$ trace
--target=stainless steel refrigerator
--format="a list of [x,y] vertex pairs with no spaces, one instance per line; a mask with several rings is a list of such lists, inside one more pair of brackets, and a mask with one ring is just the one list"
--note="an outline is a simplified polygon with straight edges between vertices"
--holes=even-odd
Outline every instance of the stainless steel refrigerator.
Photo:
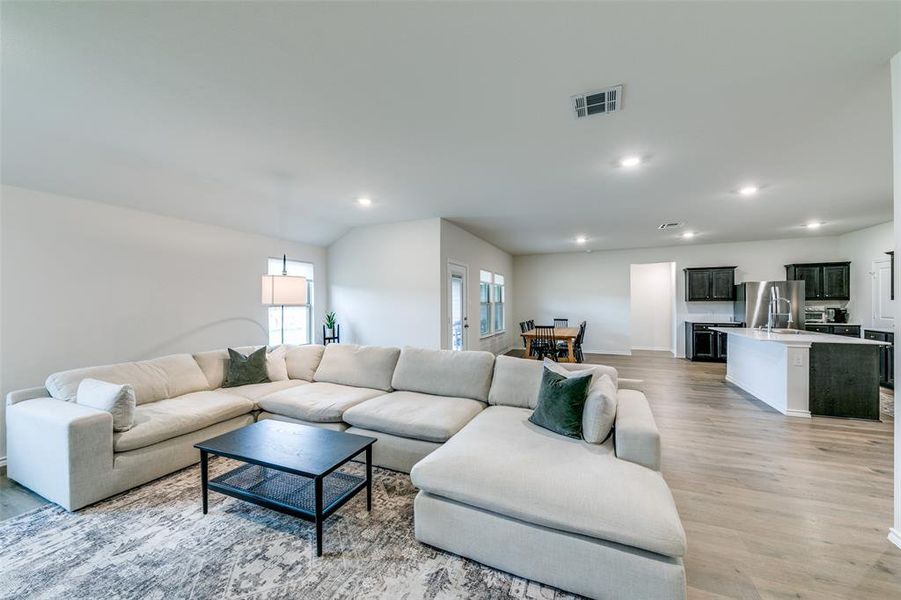
[[761,281],[759,282],[744,282],[736,286],[736,298],[734,302],[734,317],[736,322],[743,322],[747,328],[758,328],[767,326],[770,313],[773,313],[773,328],[804,329],[805,301],[805,285],[803,281]]

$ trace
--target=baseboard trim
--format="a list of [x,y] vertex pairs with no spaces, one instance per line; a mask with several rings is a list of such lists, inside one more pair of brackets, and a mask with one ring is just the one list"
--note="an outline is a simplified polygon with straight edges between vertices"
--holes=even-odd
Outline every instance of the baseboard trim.
[[901,531],[900,531],[892,527],[889,531],[888,538],[891,542],[899,548],[901,548]]
[[812,414],[808,411],[793,409],[787,409],[784,414],[787,416],[806,418],[812,418]]
[[632,347],[631,350],[633,351],[637,350],[642,351],[649,351],[668,352],[673,354],[672,348],[668,347]]

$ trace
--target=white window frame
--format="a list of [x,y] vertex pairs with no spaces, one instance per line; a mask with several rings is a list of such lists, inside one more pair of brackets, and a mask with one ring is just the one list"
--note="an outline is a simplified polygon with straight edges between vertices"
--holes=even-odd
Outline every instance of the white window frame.
[[[479,290],[479,330],[480,340],[493,335],[492,325],[492,315],[493,307],[491,301],[491,292],[493,281],[493,276],[491,272],[483,270],[479,270],[480,277]],[[483,307],[487,307],[488,311],[488,315],[487,319],[488,323],[487,331],[482,332],[482,311]],[[483,287],[487,287],[487,300],[483,302]]]
[[[502,274],[494,273],[494,283],[491,289],[492,297],[492,327],[493,333],[498,334],[506,332],[506,293],[505,278]],[[496,321],[497,309],[497,305],[500,305],[502,310],[502,317],[503,321],[499,329]]]
[[[289,311],[306,308],[307,312],[306,326],[307,332],[307,340],[302,342],[298,345],[309,345],[315,343],[316,335],[313,329],[314,317],[314,286],[315,268],[312,262],[292,259],[287,259],[287,269],[288,275],[300,275],[307,278],[307,304],[300,306],[288,306],[284,307],[285,314],[290,314]],[[273,334],[272,323],[273,315],[280,315],[282,307],[278,306],[269,306],[267,313],[267,334],[270,346],[280,345],[281,340],[273,340]],[[282,275],[282,257],[269,257],[267,263],[267,275]]]
[[[483,339],[506,332],[506,289],[505,276],[501,274],[483,270],[480,270],[480,285],[479,289],[480,299],[480,311],[479,315],[480,331],[480,339]],[[487,332],[483,332],[481,328],[481,320],[482,308],[486,306],[488,309],[488,328]],[[497,305],[501,305],[503,313],[503,321],[501,328],[498,328],[496,316]],[[483,286],[487,286],[488,290],[488,298],[487,302],[482,302]]]

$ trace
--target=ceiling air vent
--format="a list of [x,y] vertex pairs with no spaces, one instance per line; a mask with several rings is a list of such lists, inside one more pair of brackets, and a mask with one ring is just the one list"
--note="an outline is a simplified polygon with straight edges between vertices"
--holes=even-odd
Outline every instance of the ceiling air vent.
[[666,223],[659,224],[657,228],[659,230],[665,230],[677,228],[682,226],[683,224],[679,222],[670,222]]
[[577,118],[585,117],[597,114],[605,114],[615,112],[621,109],[623,86],[617,85],[603,90],[585,93],[580,95],[572,96],[573,107]]

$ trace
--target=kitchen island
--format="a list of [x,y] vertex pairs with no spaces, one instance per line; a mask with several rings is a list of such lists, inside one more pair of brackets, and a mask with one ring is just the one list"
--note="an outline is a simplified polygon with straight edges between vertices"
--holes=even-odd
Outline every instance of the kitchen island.
[[727,381],[743,389],[787,416],[808,417],[816,415],[873,419],[879,419],[879,348],[884,342],[821,333],[792,330],[765,330],[741,328],[711,328],[728,335]]

